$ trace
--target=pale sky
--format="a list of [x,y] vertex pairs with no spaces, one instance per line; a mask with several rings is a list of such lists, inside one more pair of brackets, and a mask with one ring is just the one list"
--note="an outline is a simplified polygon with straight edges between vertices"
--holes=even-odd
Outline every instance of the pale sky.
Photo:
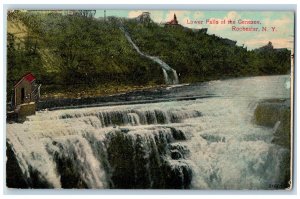
[[[151,17],[155,22],[159,23],[168,21],[173,18],[174,13],[175,13],[180,24],[187,27],[200,29],[201,28],[208,28],[208,34],[214,34],[219,36],[237,41],[237,45],[245,45],[248,49],[252,49],[266,45],[270,40],[275,48],[286,48],[290,49],[293,47],[294,37],[294,13],[287,11],[205,11],[165,10],[106,10],[106,15],[109,16],[132,18],[136,17],[144,11],[147,11],[151,13]],[[218,21],[225,20],[226,21],[230,19],[236,21],[236,24],[206,24],[206,19],[214,19]],[[232,31],[232,26],[241,27],[252,27],[257,28],[261,31]],[[261,24],[237,24],[239,19],[243,20],[260,21]],[[97,10],[96,17],[103,17],[105,11],[101,10]],[[202,20],[204,24],[191,24],[190,21],[200,21]],[[268,31],[262,31],[262,27],[267,27]],[[272,27],[276,28],[272,32]]]

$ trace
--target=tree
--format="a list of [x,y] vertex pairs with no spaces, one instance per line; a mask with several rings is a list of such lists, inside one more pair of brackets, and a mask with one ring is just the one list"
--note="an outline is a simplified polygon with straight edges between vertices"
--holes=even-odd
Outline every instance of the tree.
[[85,17],[90,17],[91,18],[95,16],[96,12],[96,10],[79,10],[75,12],[77,15]]

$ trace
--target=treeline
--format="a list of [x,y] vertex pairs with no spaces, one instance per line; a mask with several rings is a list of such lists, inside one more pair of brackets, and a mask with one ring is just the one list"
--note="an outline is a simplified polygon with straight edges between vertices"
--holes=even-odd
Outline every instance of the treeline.
[[[34,11],[26,12],[15,11],[8,14],[8,24],[16,28],[24,26],[26,34],[22,37],[17,33],[8,32],[7,39],[7,70],[8,94],[12,89],[14,83],[27,72],[32,72],[43,85],[51,85],[58,89],[64,85],[75,87],[79,84],[91,87],[102,84],[106,85],[111,83],[129,85],[163,84],[163,77],[161,69],[157,64],[140,56],[128,42],[119,28],[120,19],[115,18],[100,20],[93,18],[93,13],[81,12],[75,15],[67,15],[60,13],[51,13]],[[243,47],[227,44],[222,38],[182,27],[162,27],[154,23],[141,24],[135,20],[122,20],[122,21],[141,50],[151,55],[158,56],[178,72],[180,82],[196,82],[226,77],[260,75],[277,74],[286,74],[290,69],[290,50],[276,50],[271,46],[258,50],[249,51]]]
[[228,40],[214,35],[208,35],[205,31],[201,31],[194,30],[180,26],[173,26],[163,27],[155,23],[150,23],[141,25],[133,21],[128,21],[127,26],[134,40],[141,49],[151,55],[157,55],[176,70],[180,75],[181,82],[195,82],[230,77],[265,75],[282,74],[287,74],[290,70],[290,58],[291,52],[286,49],[274,49],[271,43],[261,48],[253,50],[248,50],[243,46],[238,46],[234,44],[236,42],[228,42]]

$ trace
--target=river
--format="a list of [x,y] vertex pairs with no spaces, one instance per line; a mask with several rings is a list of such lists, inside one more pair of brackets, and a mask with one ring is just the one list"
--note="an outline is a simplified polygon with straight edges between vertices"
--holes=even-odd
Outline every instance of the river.
[[[282,184],[284,180],[283,173],[287,171],[283,164],[290,155],[290,151],[271,142],[273,136],[272,128],[258,126],[253,123],[253,113],[258,102],[265,99],[290,99],[290,76],[262,76],[213,81],[195,84],[175,85],[159,90],[134,95],[129,100],[134,100],[136,104],[131,104],[46,111],[39,111],[33,116],[28,117],[24,123],[7,124],[7,139],[10,157],[8,168],[14,168],[17,172],[12,176],[7,175],[10,180],[19,181],[12,186],[27,188],[108,188],[210,189],[269,189],[271,184]],[[144,103],[148,100],[167,99],[153,103]],[[139,99],[142,103],[136,103]]]

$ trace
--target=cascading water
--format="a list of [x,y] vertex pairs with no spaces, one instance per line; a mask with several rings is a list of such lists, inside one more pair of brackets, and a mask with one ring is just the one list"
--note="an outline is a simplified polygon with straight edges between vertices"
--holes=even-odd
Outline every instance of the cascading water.
[[179,84],[179,81],[178,76],[176,71],[167,64],[157,57],[148,55],[140,51],[139,47],[133,42],[129,34],[125,29],[124,27],[120,27],[120,30],[124,33],[127,40],[131,43],[134,48],[140,55],[149,59],[159,64],[161,67],[162,68],[166,84]]
[[30,117],[23,123],[7,124],[7,183],[9,187],[30,188],[127,188],[188,189],[269,189],[271,184],[281,184],[286,182],[285,175],[290,153],[288,149],[271,142],[273,135],[273,129],[254,125],[252,121],[255,105],[260,99],[279,98],[289,98],[289,89],[283,88],[288,78],[284,76],[274,76],[210,82],[203,85],[189,85],[182,87],[170,88],[177,90],[172,95],[199,95],[199,92],[211,92],[219,96],[188,101],[175,101],[147,104],[126,105],[50,111],[41,111]]

